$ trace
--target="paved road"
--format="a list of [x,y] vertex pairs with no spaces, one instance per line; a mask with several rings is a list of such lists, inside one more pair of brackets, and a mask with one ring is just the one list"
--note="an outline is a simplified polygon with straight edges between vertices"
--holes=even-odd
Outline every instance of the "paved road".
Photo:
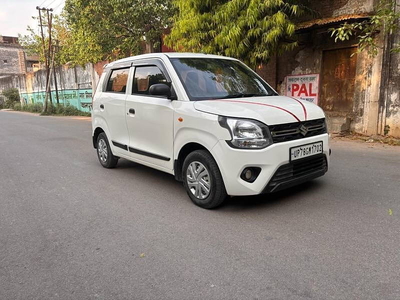
[[299,187],[271,196],[233,198],[220,209],[211,211],[200,209],[192,204],[181,185],[171,176],[121,159],[118,169],[106,170],[100,166],[91,144],[90,122],[86,120],[37,116],[1,111],[0,116],[0,299],[284,299],[400,299],[400,148],[334,140],[331,170],[325,177]]

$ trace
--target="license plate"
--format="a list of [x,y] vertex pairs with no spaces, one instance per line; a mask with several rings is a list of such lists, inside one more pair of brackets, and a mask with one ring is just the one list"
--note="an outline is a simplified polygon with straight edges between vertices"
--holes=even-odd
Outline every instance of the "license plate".
[[321,141],[322,142],[318,142],[299,146],[290,148],[290,161],[292,161],[319,154],[323,153],[323,142]]

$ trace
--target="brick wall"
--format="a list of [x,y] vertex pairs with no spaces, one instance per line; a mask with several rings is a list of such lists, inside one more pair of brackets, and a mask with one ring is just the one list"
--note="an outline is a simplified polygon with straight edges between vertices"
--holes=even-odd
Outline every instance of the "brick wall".
[[104,66],[108,63],[110,62],[107,61],[100,61],[93,65],[93,67],[98,76],[100,77],[103,72],[104,68]]
[[269,60],[269,62],[265,64],[261,64],[257,67],[256,72],[271,85],[272,88],[276,89],[277,85],[277,74],[276,70],[277,66],[277,58],[278,57],[274,56]]

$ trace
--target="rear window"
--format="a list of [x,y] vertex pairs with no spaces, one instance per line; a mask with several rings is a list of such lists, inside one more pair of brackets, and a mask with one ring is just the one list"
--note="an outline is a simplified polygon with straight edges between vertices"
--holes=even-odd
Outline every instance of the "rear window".
[[123,93],[127,92],[126,91],[126,87],[128,79],[129,69],[130,68],[123,68],[125,69],[120,69],[112,70],[110,77],[107,83],[106,92]]

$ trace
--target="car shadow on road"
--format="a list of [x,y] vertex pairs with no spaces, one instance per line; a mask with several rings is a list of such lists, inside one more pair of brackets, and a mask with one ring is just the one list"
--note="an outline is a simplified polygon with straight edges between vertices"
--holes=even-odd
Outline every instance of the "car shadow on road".
[[165,172],[143,165],[130,161],[121,158],[117,165],[117,169],[132,174],[132,176],[139,176],[147,182],[151,181],[164,182],[169,185],[181,185],[181,183],[176,181],[173,175],[165,173]]
[[[227,211],[237,211],[267,209],[286,207],[291,204],[309,200],[308,195],[315,195],[321,192],[325,185],[324,179],[316,179],[280,192],[268,194],[263,194],[255,196],[251,196],[231,197],[220,207],[216,210],[222,212]],[[139,178],[141,182],[146,183],[157,184],[158,188],[164,186],[171,193],[178,193],[182,195],[182,197],[187,197],[186,192],[181,182],[176,181],[174,176],[152,168],[123,159],[121,159],[118,164],[117,168],[132,177]]]
[[268,209],[273,208],[278,208],[287,206],[292,204],[298,202],[304,201],[310,199],[306,196],[313,194],[320,193],[324,186],[324,181],[320,179],[317,179],[312,181],[304,183],[298,186],[293,187],[279,192],[267,194],[263,194],[254,196],[249,196],[233,197],[228,200],[220,209],[229,211],[244,210],[248,210],[264,208]]

